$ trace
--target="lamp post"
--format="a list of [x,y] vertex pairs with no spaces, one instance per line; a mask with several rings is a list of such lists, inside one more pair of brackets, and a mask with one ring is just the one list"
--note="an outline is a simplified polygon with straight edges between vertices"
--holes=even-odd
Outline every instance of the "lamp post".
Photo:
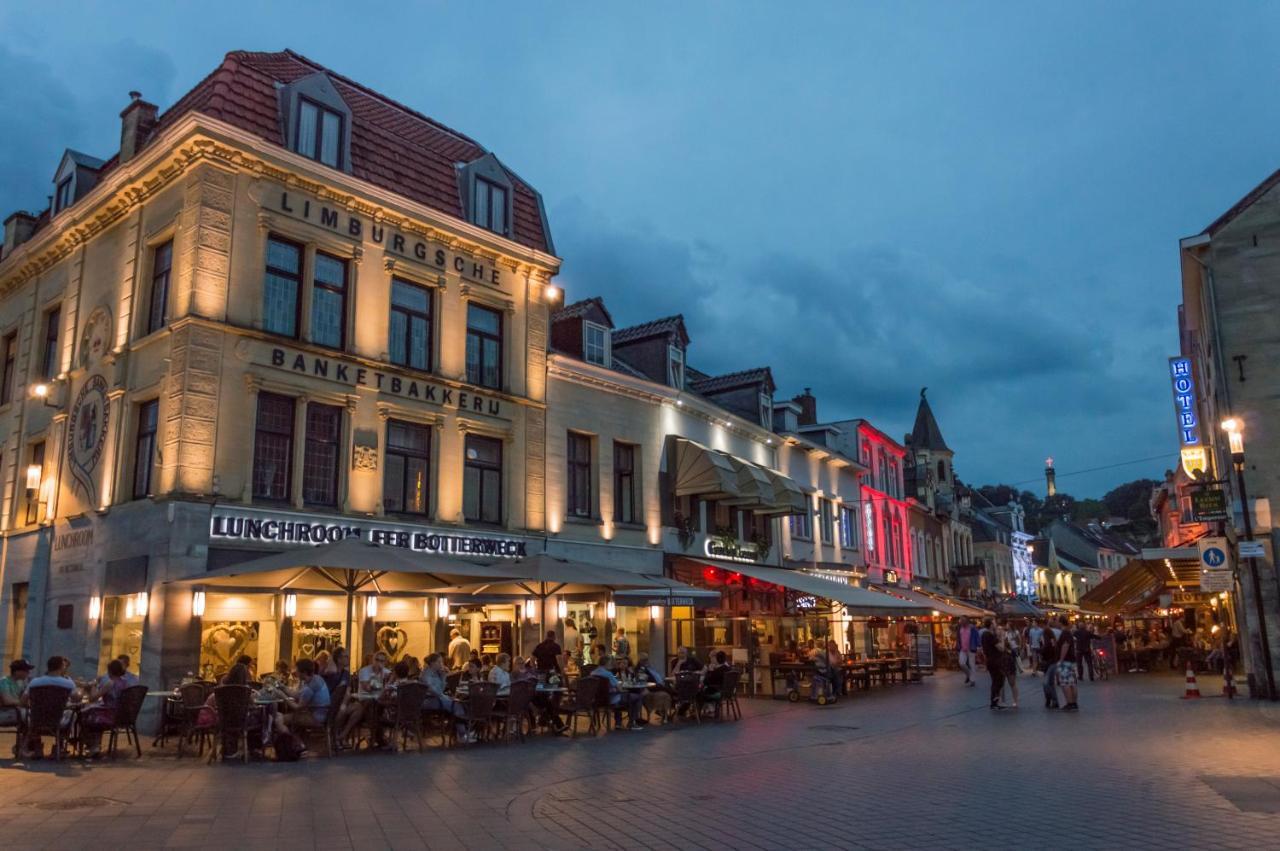
[[[1244,471],[1244,450],[1242,424],[1238,419],[1233,417],[1223,421],[1222,428],[1227,432],[1232,461],[1236,474],[1242,509],[1244,540],[1252,542],[1252,520],[1248,502]],[[1248,562],[1259,626],[1261,650],[1267,685],[1267,699],[1276,701],[1276,689],[1259,576],[1255,557],[1249,556]]]

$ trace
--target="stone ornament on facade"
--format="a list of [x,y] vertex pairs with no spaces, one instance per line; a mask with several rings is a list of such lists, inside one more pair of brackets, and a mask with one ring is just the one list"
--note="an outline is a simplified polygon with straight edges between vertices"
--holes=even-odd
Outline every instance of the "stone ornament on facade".
[[353,469],[357,471],[366,472],[377,472],[378,468],[378,452],[376,447],[357,445],[353,447],[352,461]]
[[79,367],[86,368],[95,365],[107,354],[110,348],[112,323],[110,314],[105,307],[99,306],[90,314],[81,337],[79,349]]
[[107,383],[103,376],[95,374],[87,380],[77,397],[70,415],[68,435],[68,461],[78,489],[82,489],[87,499],[92,505],[96,500],[96,485],[93,474],[100,460],[105,446],[110,412],[107,395]]

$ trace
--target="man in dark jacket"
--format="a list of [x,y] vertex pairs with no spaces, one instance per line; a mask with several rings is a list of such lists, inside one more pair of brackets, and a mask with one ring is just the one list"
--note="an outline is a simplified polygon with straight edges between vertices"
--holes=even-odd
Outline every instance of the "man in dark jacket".
[[1074,631],[1075,649],[1077,661],[1078,678],[1082,679],[1087,666],[1090,681],[1094,681],[1094,662],[1092,652],[1092,643],[1097,637],[1084,621],[1080,619]]
[[999,710],[1005,708],[999,703],[1004,683],[1004,661],[999,638],[991,618],[987,618],[984,622],[984,627],[981,633],[981,645],[987,669],[991,679],[990,696],[990,709]]

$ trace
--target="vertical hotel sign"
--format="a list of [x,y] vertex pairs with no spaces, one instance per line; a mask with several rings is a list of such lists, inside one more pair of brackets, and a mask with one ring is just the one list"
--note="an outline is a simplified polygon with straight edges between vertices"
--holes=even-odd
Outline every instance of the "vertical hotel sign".
[[1207,453],[1202,440],[1191,360],[1185,357],[1170,357],[1169,364],[1179,436],[1181,463],[1186,474],[1194,479],[1207,470]]

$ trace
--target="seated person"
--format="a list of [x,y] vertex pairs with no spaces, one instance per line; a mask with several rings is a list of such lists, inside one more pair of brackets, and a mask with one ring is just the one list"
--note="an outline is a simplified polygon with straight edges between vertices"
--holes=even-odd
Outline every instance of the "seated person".
[[[23,705],[29,707],[31,689],[46,686],[55,686],[66,689],[68,696],[76,690],[76,684],[68,675],[70,661],[65,657],[52,655],[47,662],[45,674],[30,680],[22,698]],[[38,754],[43,749],[39,735],[31,734],[27,742],[27,749]],[[65,710],[61,722],[62,728],[69,728],[74,717],[70,710]]]
[[271,675],[281,688],[290,688],[293,684],[293,676],[288,659],[280,658],[277,662]]
[[510,676],[511,682],[528,681],[537,681],[537,675],[531,662],[533,660],[527,660],[522,657],[516,656],[512,663],[512,667]]
[[510,670],[510,655],[501,652],[497,657],[495,662],[488,672],[488,681],[498,686],[497,695],[502,696],[509,696],[511,679]]
[[610,669],[610,657],[601,645],[597,650],[597,664],[589,676],[598,677],[606,680],[608,684],[610,705],[614,707],[615,727],[622,729],[621,711],[624,703],[627,709],[630,729],[639,730],[644,728],[645,723],[638,715],[643,702],[643,694],[633,691],[623,693],[619,687],[619,680]]
[[639,656],[635,672],[637,680],[650,682],[654,683],[656,687],[642,693],[642,704],[651,718],[656,714],[662,721],[670,721],[673,705],[673,690],[659,671],[650,665],[649,654],[642,652]]
[[[370,664],[361,668],[357,674],[357,691],[365,695],[381,694],[393,675],[388,668],[389,658],[385,652],[377,652],[371,657]],[[339,715],[337,722],[339,743],[345,743],[366,717],[367,709],[363,701],[350,694],[342,707],[338,708]]]
[[102,733],[114,726],[116,713],[122,694],[128,686],[125,676],[126,671],[119,659],[113,659],[108,665],[106,676],[99,681],[90,697],[94,703],[82,711],[80,722],[83,733],[82,743],[89,746],[91,759],[100,759]]
[[484,678],[487,679],[494,664],[494,658],[489,654],[482,654],[480,658],[481,673]]
[[332,695],[340,686],[350,687],[350,681],[349,660],[347,652],[344,647],[336,647],[330,656],[330,663],[327,671],[319,671],[325,681]]
[[22,722],[21,708],[22,696],[27,684],[32,667],[30,663],[22,659],[18,659],[11,662],[9,675],[0,679],[0,725],[7,726],[17,726]]
[[359,691],[364,693],[380,692],[390,677],[389,658],[385,652],[376,652],[369,665],[361,668],[357,675]]
[[482,670],[480,659],[476,658],[472,658],[468,662],[459,679],[459,688],[465,684],[469,685],[472,682],[481,682],[488,681]]
[[684,646],[679,646],[677,650],[676,656],[672,663],[672,670],[673,674],[688,672],[697,672],[703,670],[703,665],[696,657],[690,649]]
[[330,696],[324,680],[315,672],[315,665],[312,660],[304,658],[298,660],[296,664],[299,685],[294,696],[286,700],[287,713],[276,716],[276,728],[281,732],[287,733],[305,729],[318,729],[324,727],[330,707]]
[[[421,682],[427,687],[428,695],[423,704],[423,710],[427,712],[441,712],[458,718],[465,715],[465,709],[446,693],[447,672],[442,654],[433,652],[425,660],[426,666],[421,675]],[[465,722],[455,721],[457,739],[469,743],[475,739],[467,735]]]
[[253,681],[256,676],[256,664],[253,658],[246,654],[241,654],[236,660],[235,664],[243,665],[248,673],[248,680]]
[[702,698],[718,698],[723,681],[725,672],[731,669],[725,651],[717,651],[715,655],[715,662],[706,672],[703,679],[703,685],[701,694]]

